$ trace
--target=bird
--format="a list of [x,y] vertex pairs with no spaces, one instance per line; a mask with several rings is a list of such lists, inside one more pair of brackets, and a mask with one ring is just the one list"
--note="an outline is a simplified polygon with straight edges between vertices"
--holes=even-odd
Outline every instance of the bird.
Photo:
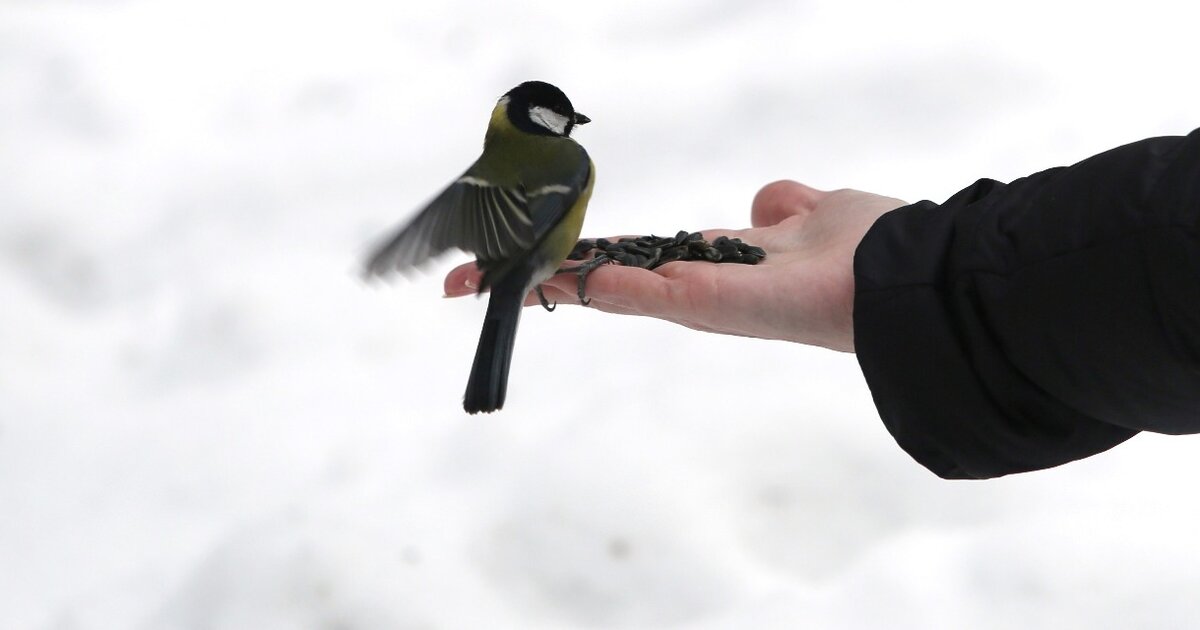
[[491,291],[462,404],[468,414],[492,412],[503,408],[517,327],[526,296],[534,289],[546,310],[553,310],[538,286],[557,271],[578,241],[595,180],[595,167],[588,153],[570,134],[592,119],[576,111],[564,91],[544,81],[525,81],[501,96],[492,110],[480,158],[390,236],[381,241],[366,260],[367,276],[383,276],[415,267],[453,247],[474,254],[482,276],[477,292]]

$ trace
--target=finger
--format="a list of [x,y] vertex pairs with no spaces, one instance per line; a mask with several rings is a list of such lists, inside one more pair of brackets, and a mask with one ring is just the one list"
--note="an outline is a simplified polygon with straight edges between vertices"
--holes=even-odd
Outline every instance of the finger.
[[[638,268],[605,268],[604,273],[597,269],[588,278],[588,307],[597,311],[641,317],[653,317],[705,332],[723,332],[708,325],[688,318],[688,311],[680,310],[679,305],[684,293],[672,288],[668,277],[686,276],[684,271],[663,278],[652,272]],[[547,300],[557,301],[561,304],[578,304],[578,296],[575,292],[576,283],[571,282],[569,293],[558,287],[561,281],[552,282],[548,281],[541,286]],[[669,263],[660,269],[673,268],[686,269],[683,264]],[[539,304],[535,295],[527,304]],[[659,277],[660,281],[652,281],[652,276]],[[741,334],[734,330],[731,334]]]
[[[669,288],[664,277],[652,271],[636,267],[606,266],[594,270],[587,276],[585,293],[588,298],[645,315],[654,315],[662,311],[662,306],[670,301]],[[577,277],[569,272],[551,278],[543,284],[544,289],[553,290],[555,295],[569,296],[571,302],[578,303],[577,290]]]
[[[604,302],[606,307],[599,309],[611,312],[641,310],[640,306],[629,306],[635,303],[645,306],[647,297],[659,294],[662,290],[662,277],[645,269],[621,267],[611,267],[594,270],[587,276],[586,297]],[[449,271],[444,282],[445,297],[459,297],[477,294],[481,275],[474,263],[466,263]],[[552,277],[541,285],[548,301],[564,304],[579,304],[577,275],[564,273]],[[525,306],[540,305],[536,292],[531,291],[525,301]],[[625,275],[630,272],[636,272],[631,279]]]
[[[572,292],[568,293],[546,283],[539,285],[547,301],[552,304],[579,304],[578,297]],[[536,290],[531,290],[527,295],[523,305],[527,307],[542,305]]]
[[768,184],[759,190],[752,203],[751,222],[754,227],[763,227],[775,225],[790,217],[810,213],[816,205],[828,193],[791,180],[782,180]]
[[475,264],[471,262],[459,266],[451,270],[447,275],[444,281],[444,292],[446,297],[460,297],[477,293],[482,275]]
[[[580,301],[574,290],[567,292],[542,284],[543,292],[550,304],[580,306]],[[604,301],[591,295],[587,295],[588,301],[587,307],[604,312],[625,315],[642,315],[642,313],[630,308]],[[531,292],[525,303],[526,307],[542,306],[535,292]]]

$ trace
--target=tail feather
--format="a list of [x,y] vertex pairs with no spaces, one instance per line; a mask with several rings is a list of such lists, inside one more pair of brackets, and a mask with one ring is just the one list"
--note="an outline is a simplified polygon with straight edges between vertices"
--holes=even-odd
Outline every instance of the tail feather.
[[509,370],[517,328],[525,296],[523,286],[517,290],[498,286],[493,287],[473,364],[465,393],[463,406],[467,413],[490,412],[500,409],[504,405]]

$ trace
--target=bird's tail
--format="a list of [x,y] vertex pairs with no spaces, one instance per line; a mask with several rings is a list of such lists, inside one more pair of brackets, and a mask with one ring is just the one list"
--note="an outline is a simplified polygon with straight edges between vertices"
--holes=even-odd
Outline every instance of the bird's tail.
[[509,370],[518,323],[526,293],[524,286],[508,287],[493,285],[474,361],[464,397],[464,408],[467,413],[490,412],[500,409],[504,405]]

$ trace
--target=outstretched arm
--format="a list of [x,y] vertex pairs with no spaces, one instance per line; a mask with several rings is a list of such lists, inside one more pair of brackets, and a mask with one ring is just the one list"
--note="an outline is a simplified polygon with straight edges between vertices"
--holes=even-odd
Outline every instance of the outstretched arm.
[[[924,201],[907,206],[895,199],[852,190],[820,191],[792,182],[777,182],[762,189],[754,200],[750,230],[705,232],[705,237],[736,236],[767,249],[767,258],[757,266],[673,262],[654,272],[634,268],[602,267],[589,278],[588,292],[597,307],[611,312],[658,317],[700,330],[798,342],[855,352],[882,419],[901,447],[936,474],[949,478],[984,478],[1049,467],[1097,454],[1145,430],[1167,433],[1200,433],[1200,155],[1200,129],[1185,137],[1152,138],[1113,149],[1068,167],[1052,168],[1006,184],[983,178],[940,204]],[[456,268],[446,280],[447,295],[468,294],[474,266]],[[561,302],[575,301],[573,276],[552,280],[552,295]]]

